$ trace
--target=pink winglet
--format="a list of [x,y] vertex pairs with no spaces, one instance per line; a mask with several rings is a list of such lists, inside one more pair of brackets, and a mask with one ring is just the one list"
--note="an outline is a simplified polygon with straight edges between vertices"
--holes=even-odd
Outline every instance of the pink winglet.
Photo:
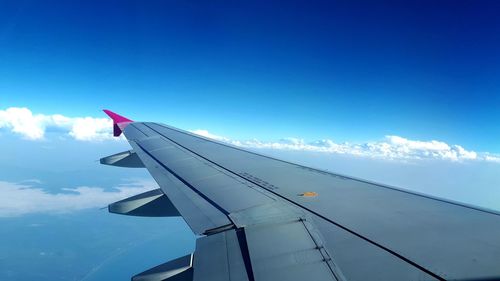
[[123,130],[129,123],[133,122],[133,121],[127,118],[105,109],[106,110],[102,110],[113,120],[113,135],[116,137],[120,136]]

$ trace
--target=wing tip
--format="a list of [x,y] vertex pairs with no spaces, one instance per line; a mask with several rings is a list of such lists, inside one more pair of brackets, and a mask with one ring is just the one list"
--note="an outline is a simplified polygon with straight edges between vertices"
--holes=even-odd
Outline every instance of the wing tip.
[[113,121],[113,135],[116,137],[120,136],[123,130],[126,126],[129,123],[134,122],[134,121],[116,113],[112,111],[107,109],[103,109],[103,112],[107,114]]
[[104,114],[105,113],[116,123],[133,122],[133,120],[127,118],[112,111],[107,109],[103,109]]

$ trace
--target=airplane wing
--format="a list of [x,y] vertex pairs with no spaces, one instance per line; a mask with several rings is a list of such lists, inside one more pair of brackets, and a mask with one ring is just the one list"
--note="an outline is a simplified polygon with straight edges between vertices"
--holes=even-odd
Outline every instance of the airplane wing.
[[500,280],[500,215],[496,212],[307,167],[255,153],[162,124],[146,122],[135,122],[107,110],[107,114],[114,120],[114,133],[116,137],[123,132],[133,149],[101,159],[101,163],[124,167],[146,167],[161,188],[111,204],[108,210],[120,214],[146,216],[181,216],[197,236],[195,252],[135,275],[132,280],[193,280],[198,281],[227,280],[256,281],[270,280],[307,281],[338,280]]

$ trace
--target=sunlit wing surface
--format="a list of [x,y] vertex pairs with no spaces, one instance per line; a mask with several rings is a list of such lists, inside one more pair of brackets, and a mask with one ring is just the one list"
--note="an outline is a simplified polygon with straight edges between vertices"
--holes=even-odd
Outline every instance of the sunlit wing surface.
[[162,265],[135,276],[133,280],[292,280],[494,280],[500,278],[500,215],[495,212],[410,192],[403,190],[306,167],[251,152],[158,123],[135,122],[111,112],[106,112],[114,121],[114,132],[117,137],[123,132],[133,150],[101,159],[101,163],[125,167],[146,167],[161,189],[110,204],[110,211],[129,215],[182,216],[193,232],[199,235],[194,253]]

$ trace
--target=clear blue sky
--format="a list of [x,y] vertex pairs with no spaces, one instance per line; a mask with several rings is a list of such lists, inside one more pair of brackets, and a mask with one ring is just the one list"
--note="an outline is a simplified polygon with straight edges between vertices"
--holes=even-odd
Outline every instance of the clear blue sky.
[[378,139],[390,133],[414,139],[436,139],[465,146],[478,151],[499,152],[500,54],[500,1],[198,1],[0,1],[0,107],[27,106],[35,112],[98,116],[101,108],[110,108],[132,118],[166,122],[185,128],[202,128],[235,137],[269,139],[292,136],[310,139],[331,138],[338,141],[352,141]]

